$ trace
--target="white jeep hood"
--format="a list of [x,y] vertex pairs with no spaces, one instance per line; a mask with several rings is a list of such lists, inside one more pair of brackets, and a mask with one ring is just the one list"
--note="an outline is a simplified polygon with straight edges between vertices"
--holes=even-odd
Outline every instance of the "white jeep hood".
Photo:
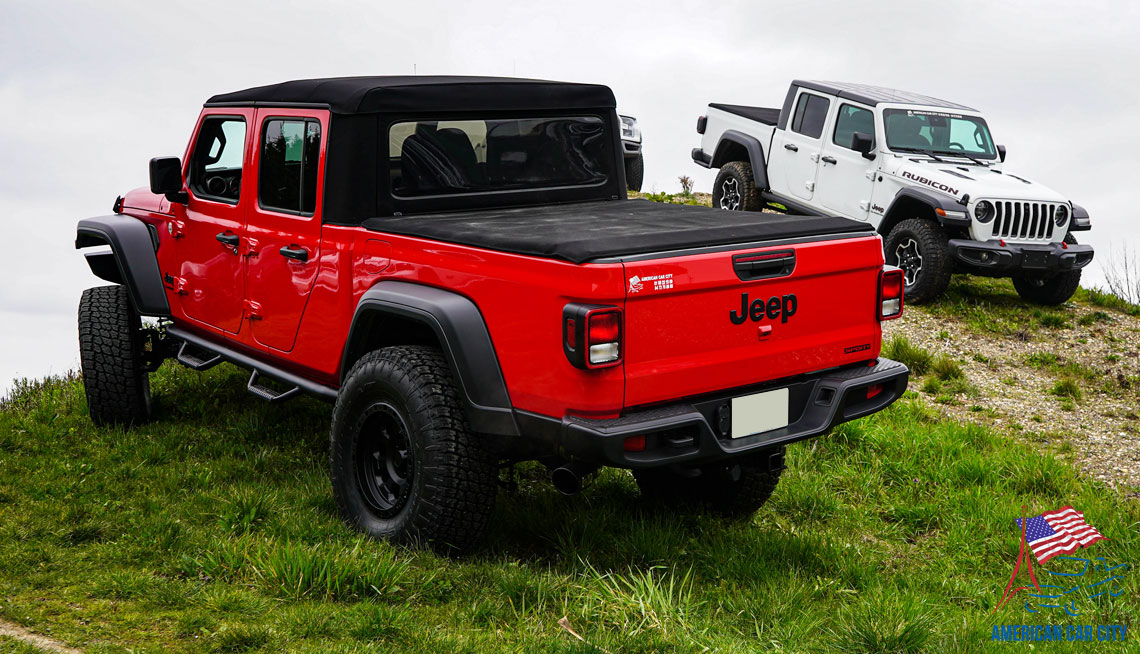
[[941,161],[915,161],[910,158],[895,157],[893,161],[885,163],[883,171],[897,176],[904,185],[930,188],[960,199],[965,193],[970,195],[971,204],[982,199],[991,199],[1054,202],[1068,202],[1063,195],[1045,186],[1027,179],[1019,175],[1006,173],[994,167],[987,168],[982,166],[961,163],[953,160]]

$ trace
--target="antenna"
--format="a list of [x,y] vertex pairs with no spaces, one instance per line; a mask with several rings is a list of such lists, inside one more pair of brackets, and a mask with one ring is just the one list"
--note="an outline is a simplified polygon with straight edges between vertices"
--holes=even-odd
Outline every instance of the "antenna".
[[417,66],[414,62],[413,64],[413,76],[418,75],[417,70]]

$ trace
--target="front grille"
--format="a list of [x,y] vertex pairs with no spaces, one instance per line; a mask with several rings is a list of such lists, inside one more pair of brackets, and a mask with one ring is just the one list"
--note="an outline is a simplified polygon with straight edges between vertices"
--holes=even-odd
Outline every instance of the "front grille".
[[996,210],[993,229],[993,237],[1031,240],[1052,241],[1055,225],[1054,216],[1058,203],[1051,203],[1012,201],[992,201]]

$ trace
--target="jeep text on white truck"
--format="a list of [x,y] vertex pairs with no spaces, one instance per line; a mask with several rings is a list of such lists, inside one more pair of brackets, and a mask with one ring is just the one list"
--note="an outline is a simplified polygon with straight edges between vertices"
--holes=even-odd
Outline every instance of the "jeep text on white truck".
[[702,146],[693,150],[692,159],[701,166],[720,169],[713,188],[713,204],[723,209],[760,211],[763,207],[796,213],[842,216],[871,223],[883,237],[886,260],[904,269],[907,301],[922,302],[942,294],[954,272],[1011,278],[1021,297],[1040,304],[1060,304],[1070,298],[1079,285],[1080,270],[1094,258],[1091,246],[1077,244],[1072,232],[1091,228],[1087,212],[1053,190],[1002,170],[1006,148],[995,144],[982,114],[968,107],[907,92],[855,84],[795,80],[791,85],[781,109],[710,103],[707,114],[697,120]]

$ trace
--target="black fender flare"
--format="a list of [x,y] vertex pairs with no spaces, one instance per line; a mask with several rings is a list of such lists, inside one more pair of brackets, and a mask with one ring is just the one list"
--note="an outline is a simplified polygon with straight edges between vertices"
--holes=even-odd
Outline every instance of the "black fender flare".
[[[896,223],[914,216],[906,215],[895,215],[900,211],[905,211],[906,206],[913,206],[917,203],[928,207],[936,220],[945,227],[970,228],[971,220],[966,207],[956,199],[942,194],[915,187],[904,187],[897,192],[890,205],[884,213],[878,231],[881,235],[886,236]],[[944,214],[937,213],[940,208]],[[964,213],[964,218],[958,215]]]
[[158,245],[157,237],[146,223],[136,218],[124,215],[110,215],[80,220],[77,226],[76,249],[109,244],[111,252],[89,253],[85,255],[93,273],[105,280],[126,285],[135,308],[142,315],[168,318],[171,314],[156,255]]
[[727,162],[727,143],[733,143],[739,145],[747,151],[753,171],[754,183],[757,189],[766,190],[770,188],[766,167],[766,162],[762,145],[757,138],[739,131],[730,129],[723,133],[710,162],[711,167],[718,168]]
[[366,352],[359,351],[369,342],[366,333],[376,317],[390,316],[419,323],[432,331],[449,363],[466,406],[469,423],[475,432],[507,436],[519,436],[510,399],[493,344],[480,311],[471,299],[453,292],[420,284],[397,281],[380,281],[364,293],[357,305],[341,358],[341,381],[347,375],[351,362]]

